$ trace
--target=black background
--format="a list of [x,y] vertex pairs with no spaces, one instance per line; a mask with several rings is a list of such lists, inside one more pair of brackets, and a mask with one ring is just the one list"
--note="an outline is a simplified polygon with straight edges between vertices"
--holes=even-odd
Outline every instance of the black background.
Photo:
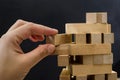
[[[14,22],[18,19],[22,19],[45,25],[51,27],[55,28],[59,30],[59,33],[65,33],[64,28],[65,23],[70,23],[70,22],[74,23],[81,22],[85,22],[85,13],[88,12],[108,12],[108,22],[112,24],[112,32],[116,33],[115,34],[115,42],[113,46],[114,60],[113,69],[116,70],[120,75],[120,66],[119,68],[120,62],[120,39],[120,0],[0,0],[0,36],[4,34]],[[25,80],[58,80],[58,79],[61,69],[60,67],[57,67],[57,57],[55,56],[49,56],[37,64],[30,72],[26,77]],[[23,43],[21,46],[25,52],[29,51],[33,49],[39,44],[43,44],[45,42],[32,43],[31,41],[27,40],[23,42]]]

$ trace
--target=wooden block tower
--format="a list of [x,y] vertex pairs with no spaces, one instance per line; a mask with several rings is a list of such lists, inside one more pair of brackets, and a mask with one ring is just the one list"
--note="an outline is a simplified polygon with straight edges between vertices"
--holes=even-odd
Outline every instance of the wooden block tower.
[[70,23],[66,24],[65,29],[66,27],[66,33],[64,34],[58,34],[54,36],[47,36],[46,42],[49,43],[56,45],[56,47],[55,54],[58,55],[58,66],[66,67],[67,68],[63,68],[62,72],[61,72],[59,80],[117,80],[117,73],[113,71],[112,72],[113,55],[111,51],[111,45],[114,41],[114,35],[115,34],[111,33],[111,25],[107,23],[107,14],[106,12],[100,13],[102,12],[98,12],[96,13],[87,13],[86,16],[86,23]]

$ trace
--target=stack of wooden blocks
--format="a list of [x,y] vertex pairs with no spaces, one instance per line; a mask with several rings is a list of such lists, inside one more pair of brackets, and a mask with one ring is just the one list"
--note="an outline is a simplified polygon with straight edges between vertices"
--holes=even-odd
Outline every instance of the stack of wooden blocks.
[[55,45],[56,47],[55,54],[59,55],[58,56],[58,66],[66,67],[65,69],[64,67],[60,75],[60,80],[117,80],[117,73],[113,71],[112,72],[113,55],[111,49],[111,45],[114,41],[114,35],[115,34],[111,33],[111,25],[107,23],[107,13],[105,12],[99,12],[97,13],[87,13],[86,16],[86,23],[70,23],[66,24],[66,33],[64,34],[58,34],[54,36],[47,36],[46,41],[47,43],[51,43]]

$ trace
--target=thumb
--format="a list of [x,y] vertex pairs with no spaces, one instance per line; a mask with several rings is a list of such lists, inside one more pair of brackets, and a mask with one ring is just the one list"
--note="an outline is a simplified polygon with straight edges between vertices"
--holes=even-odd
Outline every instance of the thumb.
[[51,44],[43,44],[45,45],[40,45],[35,49],[30,52],[28,52],[28,53],[24,55],[26,59],[26,60],[30,67],[31,66],[32,67],[44,58],[49,55],[53,53],[55,49],[55,46]]

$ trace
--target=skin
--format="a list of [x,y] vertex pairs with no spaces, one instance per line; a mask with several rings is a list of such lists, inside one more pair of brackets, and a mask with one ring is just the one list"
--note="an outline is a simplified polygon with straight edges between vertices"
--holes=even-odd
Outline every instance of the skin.
[[51,28],[41,25],[30,22],[25,21],[21,20],[17,20],[15,24],[13,24],[9,30],[0,38],[0,80],[23,80],[24,78],[33,66],[34,66],[40,61],[47,56],[52,54],[54,52],[55,48],[55,46],[51,44],[38,45],[35,49],[31,51],[26,54],[23,51],[20,46],[23,40],[29,39],[33,41],[34,42],[43,41],[44,39],[44,35],[54,35],[58,33],[59,32],[55,29]]

